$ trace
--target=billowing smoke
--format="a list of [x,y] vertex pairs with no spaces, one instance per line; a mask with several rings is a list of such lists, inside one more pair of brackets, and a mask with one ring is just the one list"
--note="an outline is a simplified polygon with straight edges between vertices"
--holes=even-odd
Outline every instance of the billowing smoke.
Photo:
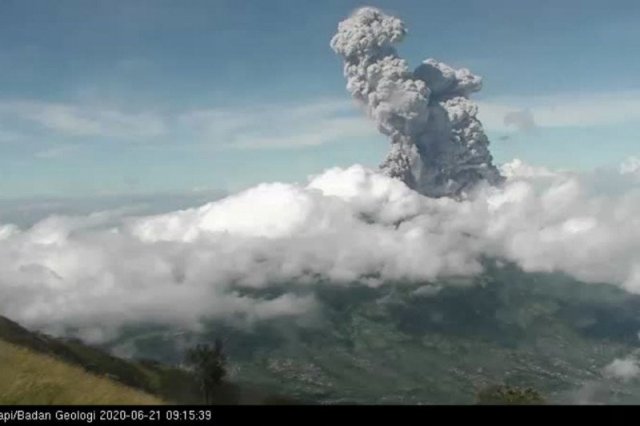
[[502,180],[488,149],[489,142],[477,117],[477,106],[467,97],[482,88],[482,79],[466,69],[456,69],[432,59],[426,60],[411,73],[405,60],[399,58],[393,44],[401,41],[407,32],[402,21],[369,6],[354,11],[352,16],[339,24],[338,31],[331,41],[331,47],[345,60],[344,73],[348,81],[347,88],[355,99],[366,107],[368,115],[374,119],[380,131],[391,139],[391,150],[381,165],[382,172],[390,176],[400,178],[410,187],[428,196],[454,196],[470,190],[477,183],[484,180],[494,185]]

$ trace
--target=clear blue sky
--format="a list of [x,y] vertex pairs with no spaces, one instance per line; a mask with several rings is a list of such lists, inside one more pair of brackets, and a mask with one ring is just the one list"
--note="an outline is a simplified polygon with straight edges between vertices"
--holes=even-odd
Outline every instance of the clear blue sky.
[[[427,56],[470,69],[485,78],[485,89],[476,96],[492,140],[492,150],[499,163],[518,157],[533,164],[580,169],[615,165],[631,155],[640,154],[640,3],[636,1],[547,0],[525,1],[501,0],[396,0],[392,1],[232,0],[120,0],[0,0],[0,198],[198,191],[216,189],[233,190],[266,180],[299,181],[330,166],[358,163],[375,166],[383,156],[388,145],[350,103],[338,59],[327,45],[339,21],[360,5],[375,5],[405,20],[410,33],[398,50],[415,66]],[[505,126],[503,115],[513,112],[529,112],[534,126]]]

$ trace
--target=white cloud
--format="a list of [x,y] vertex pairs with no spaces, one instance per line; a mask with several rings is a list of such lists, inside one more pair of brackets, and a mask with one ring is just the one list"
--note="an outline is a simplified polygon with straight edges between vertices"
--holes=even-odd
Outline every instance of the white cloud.
[[[606,282],[640,294],[640,191],[635,187],[614,196],[595,193],[588,178],[580,175],[539,169],[517,162],[510,164],[507,183],[501,188],[482,188],[469,200],[429,199],[409,189],[403,183],[358,166],[330,169],[301,186],[281,183],[264,184],[199,207],[159,215],[126,219],[124,211],[73,217],[50,217],[23,231],[7,225],[0,232],[0,312],[32,326],[73,325],[108,332],[126,323],[147,321],[196,327],[203,316],[245,322],[284,315],[297,316],[316,310],[313,288],[318,283],[346,285],[356,281],[375,287],[391,281],[419,287],[443,277],[471,277],[482,270],[480,259],[486,255],[515,262],[528,271],[561,271],[588,282]],[[260,296],[262,289],[279,289],[277,296]]]
[[[92,105],[55,103],[39,101],[0,101],[0,142],[28,138],[53,142],[35,153],[36,157],[47,158],[69,154],[71,145],[83,139],[108,138],[112,141],[177,142],[184,146],[190,145],[214,147],[220,149],[268,149],[301,148],[329,143],[348,143],[354,139],[377,136],[374,126],[358,113],[357,107],[350,102],[322,99],[299,103],[274,104],[267,107],[248,106],[165,112],[147,111],[130,111],[114,108],[105,108]],[[46,133],[33,135],[43,129]],[[57,142],[55,137],[62,138],[62,142]]]
[[178,117],[180,123],[189,128],[200,141],[213,145],[238,149],[263,149],[296,148],[320,145],[335,142],[346,142],[359,138],[377,136],[375,129],[367,119],[357,114],[357,107],[350,102],[327,100],[322,100],[304,104],[271,105],[267,107],[252,107],[225,109],[213,109],[185,112]]
[[0,101],[0,119],[4,122],[11,122],[17,120],[23,120],[68,137],[102,137],[132,139],[146,139],[160,136],[167,131],[163,118],[154,113],[149,112],[137,113],[128,113],[115,109],[91,106],[44,102],[38,101]]
[[605,377],[620,380],[626,382],[639,376],[640,374],[640,367],[635,359],[631,357],[628,358],[616,359],[604,368],[603,373]]
[[508,178],[528,178],[551,177],[558,177],[559,173],[544,167],[530,165],[519,159],[515,159],[502,165],[500,169],[502,175]]
[[489,99],[478,102],[480,119],[487,129],[502,131],[514,130],[506,118],[518,112],[528,111],[530,115],[529,122],[534,123],[538,127],[588,127],[614,125],[626,123],[637,123],[640,119],[640,92],[631,91],[618,93],[595,93],[590,95],[578,94],[561,94],[545,96],[519,97]]
[[635,175],[640,176],[640,158],[633,156],[631,156],[624,161],[620,166],[619,170],[621,174]]
[[615,390],[617,382],[621,382],[626,384],[640,376],[640,364],[638,363],[637,352],[637,350],[622,358],[617,358],[601,369],[601,378],[594,379],[586,381],[577,391],[573,392],[570,396],[572,403],[593,405],[596,404],[606,404],[612,400],[613,392],[620,392]]

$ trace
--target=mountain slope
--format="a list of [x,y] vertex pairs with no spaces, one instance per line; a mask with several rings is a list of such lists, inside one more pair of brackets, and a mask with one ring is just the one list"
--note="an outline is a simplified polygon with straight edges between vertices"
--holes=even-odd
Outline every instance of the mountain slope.
[[[8,396],[2,397],[3,393],[23,395],[20,400],[26,403],[45,403],[51,392],[66,395],[65,403],[73,404],[73,395],[79,395],[78,403],[121,401],[107,396],[103,397],[91,393],[89,383],[101,383],[96,389],[121,389],[123,395],[132,394],[131,401],[158,403],[201,404],[202,398],[199,385],[191,374],[180,368],[171,365],[180,363],[180,359],[172,360],[171,364],[165,364],[149,359],[122,359],[112,355],[103,348],[89,346],[76,339],[55,338],[38,332],[33,332],[0,315],[0,351],[2,351],[0,380],[18,380],[18,387],[0,387],[0,403],[7,403],[12,400]],[[214,397],[214,404],[294,404],[300,402],[291,398],[283,397],[278,393],[252,385],[243,386],[230,382],[223,382],[218,388]],[[81,395],[65,387],[76,383],[89,390],[88,395]],[[22,371],[23,366],[29,370],[20,376],[9,376],[9,371]],[[65,374],[77,380],[64,380]],[[51,375],[53,371],[58,372],[56,378]]]
[[163,404],[164,402],[158,398],[138,390],[128,387],[110,379],[86,372],[84,369],[64,362],[54,357],[45,355],[26,348],[17,346],[0,340],[0,404],[16,404],[43,405],[49,404],[64,405],[150,405]]
[[191,376],[183,370],[166,366],[158,363],[124,360],[111,355],[103,350],[86,345],[78,340],[57,339],[41,333],[29,331],[18,324],[4,317],[0,317],[0,340],[45,356],[52,357],[73,367],[79,368],[93,375],[101,376],[125,386],[137,389],[150,394],[156,395],[167,401],[177,403],[199,403],[200,395],[197,385]]
[[[288,319],[257,324],[245,331],[212,321],[207,332],[195,337],[224,336],[235,366],[232,377],[235,382],[272,389],[300,399],[325,403],[393,403],[412,404],[435,403],[473,403],[480,389],[497,384],[537,389],[551,403],[604,402],[613,403],[637,403],[640,399],[640,381],[612,381],[603,376],[603,369],[614,360],[633,355],[639,346],[640,316],[640,298],[607,284],[585,284],[559,274],[525,272],[512,265],[488,266],[485,273],[467,282],[428,283],[432,288],[428,291],[406,283],[390,284],[381,288],[370,288],[365,285],[342,286],[319,283],[313,291],[323,307],[321,319],[306,327]],[[164,336],[160,331],[128,330],[115,345],[126,345],[142,356],[153,356],[170,362],[177,354],[168,329]]]

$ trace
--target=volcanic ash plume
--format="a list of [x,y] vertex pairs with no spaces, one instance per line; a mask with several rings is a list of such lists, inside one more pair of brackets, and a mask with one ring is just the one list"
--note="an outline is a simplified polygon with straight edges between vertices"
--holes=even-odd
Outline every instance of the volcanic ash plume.
[[380,167],[385,174],[402,179],[410,187],[428,196],[434,197],[459,195],[483,180],[495,185],[502,180],[488,149],[489,141],[477,117],[477,106],[468,99],[469,95],[481,89],[482,79],[466,69],[456,69],[432,59],[427,59],[411,73],[405,60],[399,58],[393,44],[401,41],[407,32],[402,21],[370,6],[356,10],[352,16],[339,24],[337,33],[331,40],[331,48],[345,60],[344,73],[348,81],[347,88],[355,99],[366,107],[368,115],[374,119],[380,131],[391,139],[391,150]]

